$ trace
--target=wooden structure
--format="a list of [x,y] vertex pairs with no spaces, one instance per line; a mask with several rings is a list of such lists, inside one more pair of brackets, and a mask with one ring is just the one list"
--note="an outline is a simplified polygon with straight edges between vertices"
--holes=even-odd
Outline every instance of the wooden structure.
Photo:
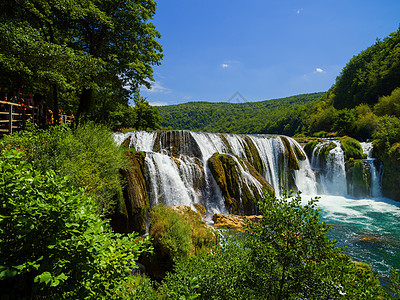
[[11,133],[25,128],[26,122],[29,118],[33,122],[39,124],[39,108],[34,106],[30,106],[26,105],[9,102],[0,101],[0,135],[5,134]]

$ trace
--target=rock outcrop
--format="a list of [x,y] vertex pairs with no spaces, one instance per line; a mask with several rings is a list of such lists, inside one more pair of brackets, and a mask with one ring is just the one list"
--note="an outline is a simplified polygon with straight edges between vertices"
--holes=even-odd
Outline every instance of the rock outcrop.
[[256,206],[255,201],[261,198],[263,190],[266,190],[272,192],[274,191],[272,187],[259,173],[250,163],[236,156],[225,154],[215,153],[208,161],[208,165],[225,199],[226,206],[231,213],[248,215],[256,213]]

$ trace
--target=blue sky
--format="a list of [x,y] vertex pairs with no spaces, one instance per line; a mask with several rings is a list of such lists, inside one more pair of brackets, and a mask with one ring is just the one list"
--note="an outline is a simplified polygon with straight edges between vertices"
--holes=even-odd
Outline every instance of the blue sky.
[[157,12],[153,22],[162,36],[160,42],[163,46],[164,58],[161,65],[154,67],[154,80],[152,90],[142,89],[142,93],[152,105],[166,105],[195,101],[226,102],[238,91],[248,101],[258,101],[279,98],[298,94],[327,91],[334,83],[341,70],[351,58],[374,43],[378,37],[382,39],[399,28],[400,20],[400,0],[251,0],[247,1],[227,0],[158,0]]

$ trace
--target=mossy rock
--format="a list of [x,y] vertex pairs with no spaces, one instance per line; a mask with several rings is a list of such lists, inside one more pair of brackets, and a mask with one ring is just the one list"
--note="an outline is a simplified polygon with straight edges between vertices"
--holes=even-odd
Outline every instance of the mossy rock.
[[193,205],[199,214],[200,214],[202,218],[206,218],[206,214],[207,214],[206,208],[203,205],[197,203],[193,204]]
[[325,144],[320,147],[318,151],[318,157],[325,160],[328,156],[330,151],[336,148],[337,146],[338,145],[333,142],[332,142]]
[[305,157],[301,152],[302,151],[297,151],[293,149],[291,144],[287,137],[283,136],[280,136],[280,138],[284,146],[286,151],[286,155],[288,162],[288,166],[290,170],[300,170],[300,166],[296,154],[300,153],[299,152],[302,154],[300,159],[304,160],[306,158]]
[[341,147],[344,153],[345,159],[345,160],[349,160],[350,158],[357,159],[363,159],[367,158],[367,155],[363,153],[363,150],[360,143],[357,140],[347,136],[343,136],[345,137],[339,138],[339,139],[341,143]]
[[130,232],[135,231],[143,235],[146,231],[145,222],[146,214],[149,209],[149,198],[147,193],[145,180],[143,175],[144,173],[144,165],[145,153],[141,152],[132,153],[130,152],[125,152],[129,163],[127,169],[121,171],[122,175],[126,181],[126,185],[123,192],[124,198],[124,202],[123,211],[127,218],[125,228],[122,232]]
[[200,148],[195,140],[189,131],[157,131],[153,149],[154,152],[161,152],[161,150],[167,151],[170,156],[178,157],[182,154],[192,157],[202,158],[202,154]]
[[250,173],[261,185],[266,190],[273,192],[273,188],[250,163],[238,157],[226,154],[214,153],[212,157],[207,161],[212,174],[221,190],[225,200],[225,204],[229,211],[235,214],[246,214],[244,215],[254,214],[256,210],[255,200],[261,197],[260,193],[256,186],[250,186],[241,180],[240,168],[239,168],[238,163]]
[[229,229],[241,232],[244,232],[244,229],[246,224],[246,220],[250,222],[257,223],[264,217],[260,215],[254,215],[245,217],[231,214],[227,215],[219,214],[217,213],[213,215],[212,219],[214,223],[214,227],[218,229]]
[[318,140],[312,140],[308,142],[307,142],[304,147],[304,150],[307,155],[309,158],[310,160],[312,157],[312,155],[316,146],[319,142]]
[[360,160],[356,160],[350,159],[345,164],[347,184],[348,193],[358,197],[368,196],[370,192],[370,180],[371,182],[370,173],[370,167],[368,163],[364,161]]
[[131,138],[130,136],[124,140],[121,145],[121,146],[125,148],[129,148],[129,146],[131,142]]
[[253,142],[249,136],[245,136],[244,138],[245,142],[245,150],[247,161],[261,174],[263,173],[264,165],[262,160],[259,154],[259,152]]
[[223,142],[223,143],[225,147],[225,152],[231,154],[233,154],[233,151],[231,146],[225,135],[221,133],[218,133],[218,134]]

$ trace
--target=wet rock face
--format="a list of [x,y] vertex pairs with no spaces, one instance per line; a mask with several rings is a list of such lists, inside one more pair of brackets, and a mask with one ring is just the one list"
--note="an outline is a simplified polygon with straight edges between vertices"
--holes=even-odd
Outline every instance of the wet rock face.
[[153,152],[164,152],[168,155],[176,157],[183,155],[191,157],[195,157],[201,160],[202,158],[202,154],[198,144],[194,139],[190,132],[186,131],[159,131],[155,140],[153,148]]
[[357,197],[362,197],[367,196],[371,193],[370,188],[371,190],[371,175],[370,166],[367,162],[360,160],[350,160],[345,163],[347,185],[348,193]]
[[147,193],[145,180],[143,175],[144,173],[144,164],[145,154],[141,152],[133,153],[129,151],[126,153],[129,163],[129,168],[122,170],[122,174],[126,181],[126,185],[124,191],[124,206],[123,211],[126,217],[126,223],[124,232],[129,232],[136,231],[142,234],[146,232],[145,221],[146,212],[149,210],[149,198]]
[[[238,157],[227,154],[216,153],[208,160],[208,165],[215,180],[220,188],[225,199],[225,203],[229,211],[236,214],[245,214],[243,215],[255,214],[256,210],[255,200],[260,199],[262,196],[263,189],[273,192],[273,188],[257,171],[250,163]],[[246,172],[252,176],[246,178],[244,174]]]

